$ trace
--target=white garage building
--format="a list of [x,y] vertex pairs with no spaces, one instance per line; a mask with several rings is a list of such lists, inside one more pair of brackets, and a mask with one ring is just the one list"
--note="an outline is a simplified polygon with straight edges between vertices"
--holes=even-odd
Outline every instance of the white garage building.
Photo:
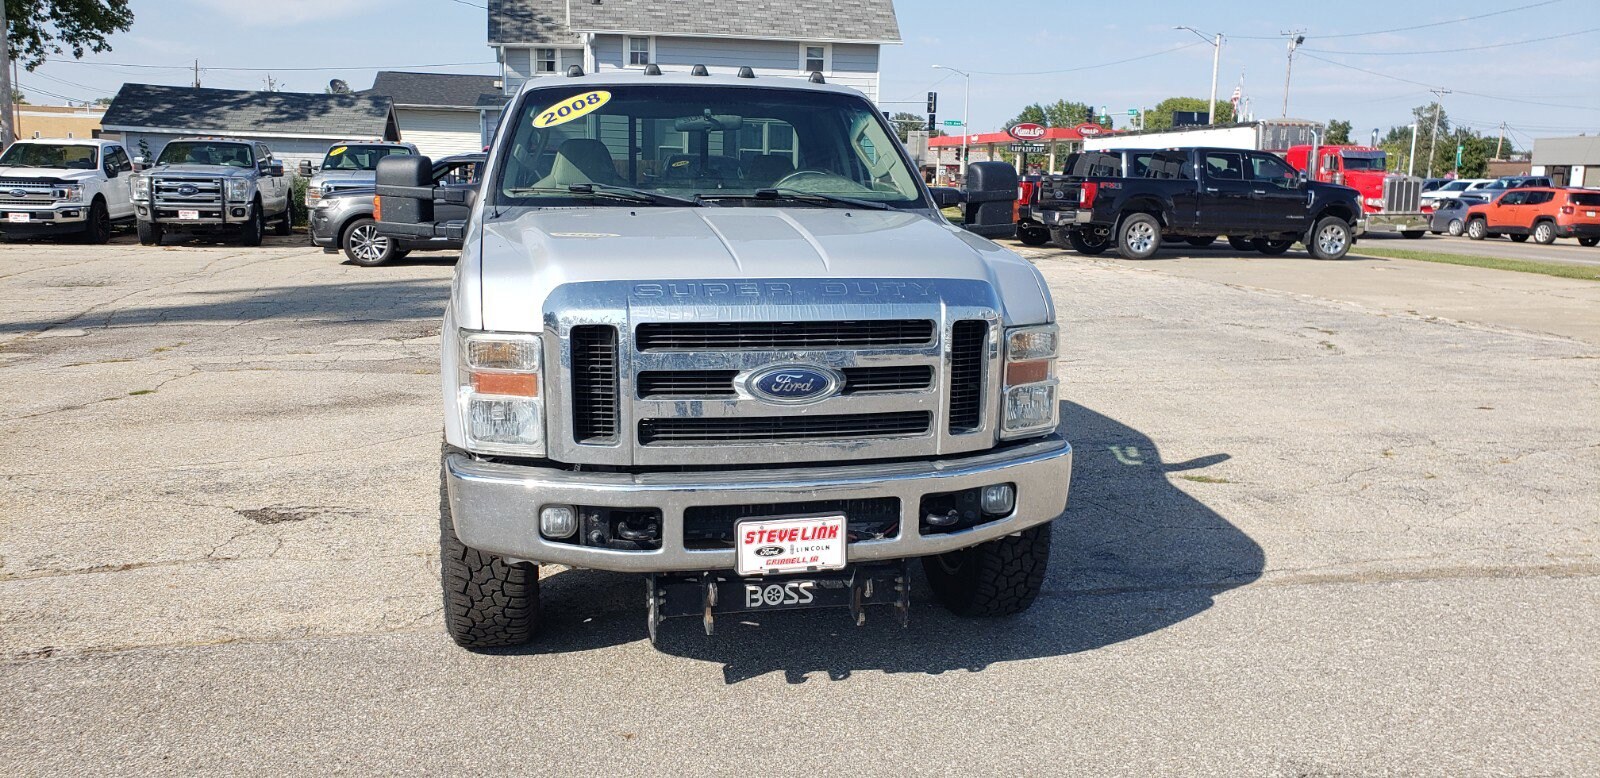
[[506,99],[499,76],[380,71],[376,74],[373,87],[359,94],[391,99],[403,139],[417,146],[421,153],[436,158],[456,154],[481,151],[493,133]]

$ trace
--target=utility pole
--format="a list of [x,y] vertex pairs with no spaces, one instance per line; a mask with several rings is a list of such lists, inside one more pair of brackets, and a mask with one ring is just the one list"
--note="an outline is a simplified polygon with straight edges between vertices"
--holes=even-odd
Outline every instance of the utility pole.
[[1408,163],[1408,176],[1414,176],[1415,156],[1418,128],[1418,124],[1414,121],[1410,126],[1412,133]]
[[[1210,90],[1210,98],[1207,104],[1207,109],[1210,125],[1216,125],[1216,108],[1218,73],[1220,58],[1220,51],[1223,39],[1223,33],[1217,32],[1213,40],[1195,28],[1186,26],[1178,26],[1173,29],[1187,30],[1194,33],[1202,39],[1212,43],[1214,48],[1213,57],[1213,65]],[[1236,122],[1239,117],[1235,117]]]
[[1497,141],[1496,151],[1494,157],[1496,160],[1501,159],[1501,151],[1506,130],[1506,122],[1501,122],[1499,137]]
[[200,71],[197,58],[195,61],[194,59],[193,82],[193,88],[201,88]]
[[1433,167],[1437,136],[1438,125],[1442,108],[1441,101],[1443,95],[1450,94],[1452,90],[1438,88],[1430,90],[1436,97],[1432,129],[1430,134],[1429,157],[1427,171],[1427,177],[1432,178]]
[[1297,47],[1304,42],[1305,38],[1303,34],[1304,30],[1297,30],[1280,33],[1289,37],[1288,46],[1288,51],[1282,112],[1282,117],[1287,119],[1287,112],[1289,101],[1289,92],[1293,58]]
[[9,29],[5,14],[5,1],[0,0],[0,89],[4,94],[4,114],[0,118],[0,149],[8,148],[15,138],[14,86],[10,77],[11,67],[11,57],[9,49]]

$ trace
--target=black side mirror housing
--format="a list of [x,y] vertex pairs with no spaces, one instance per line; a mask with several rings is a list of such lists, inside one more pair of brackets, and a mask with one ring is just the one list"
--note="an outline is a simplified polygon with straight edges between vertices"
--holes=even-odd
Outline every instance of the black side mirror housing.
[[284,176],[284,166],[282,162],[275,160],[269,163],[269,175],[276,178]]
[[298,174],[302,177],[310,178],[313,174],[312,164],[309,160],[303,159],[299,161],[298,168]]
[[991,238],[1008,238],[1016,235],[1015,206],[1018,190],[1018,178],[1015,169],[1009,163],[994,161],[969,163],[967,172],[964,209],[964,228],[976,234]]
[[961,205],[965,200],[965,196],[960,189],[952,187],[930,187],[930,191],[937,207],[942,209]]

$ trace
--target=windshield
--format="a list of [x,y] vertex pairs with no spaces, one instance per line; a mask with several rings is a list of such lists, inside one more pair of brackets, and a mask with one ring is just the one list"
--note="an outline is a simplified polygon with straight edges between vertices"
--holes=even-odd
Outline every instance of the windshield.
[[254,167],[252,150],[249,145],[240,143],[207,141],[175,141],[166,145],[157,161],[157,165],[177,164],[216,165],[245,168]]
[[1347,153],[1344,157],[1344,170],[1349,171],[1383,171],[1387,169],[1385,155],[1380,152],[1375,153],[1369,152],[1368,153],[1352,154]]
[[398,146],[352,144],[335,146],[329,150],[321,166],[322,170],[369,171],[375,170],[379,160],[389,155],[408,155],[413,154],[409,148]]
[[91,170],[97,168],[97,149],[92,146],[24,143],[16,143],[0,157],[0,165],[24,167],[53,168],[81,170]]
[[546,88],[530,92],[507,128],[514,128],[493,185],[497,205],[639,205],[637,192],[630,201],[617,196],[616,186],[654,195],[656,204],[674,204],[668,199],[725,198],[736,204],[778,203],[826,206],[825,200],[796,203],[793,199],[755,198],[757,192],[846,198],[904,208],[925,205],[917,179],[898,151],[897,141],[873,106],[859,97],[806,90],[751,87],[622,85],[602,88]]
[[1452,192],[1465,190],[1472,182],[1464,180],[1457,180],[1445,184],[1436,191],[1443,192]]

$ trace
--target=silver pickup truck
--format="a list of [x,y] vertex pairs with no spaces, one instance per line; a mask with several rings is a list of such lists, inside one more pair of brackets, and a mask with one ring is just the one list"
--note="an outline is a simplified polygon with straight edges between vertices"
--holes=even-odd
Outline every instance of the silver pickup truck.
[[142,245],[159,245],[166,233],[230,235],[246,246],[260,245],[268,222],[273,222],[276,235],[289,235],[291,230],[291,185],[281,164],[264,143],[232,138],[180,138],[166,143],[152,167],[130,176],[131,196],[137,217],[138,238]]
[[304,203],[308,211],[314,209],[321,198],[338,192],[369,188],[374,185],[376,164],[380,159],[393,154],[413,155],[418,152],[413,144],[367,141],[343,141],[330,146],[319,166],[313,167],[309,160],[302,160],[298,170],[300,177],[308,179]]
[[[992,617],[1026,610],[1044,584],[1052,521],[1065,510],[1072,450],[1058,429],[1058,329],[1042,274],[1020,256],[948,222],[939,211],[958,195],[926,188],[882,113],[854,89],[797,79],[645,72],[584,75],[575,68],[567,76],[530,80],[507,109],[478,194],[433,187],[427,158],[388,157],[378,164],[379,230],[396,238],[455,233],[465,236],[442,327],[441,555],[446,627],[456,642],[473,650],[523,643],[539,628],[539,565],[559,565],[642,574],[651,636],[668,616],[697,616],[710,634],[717,614],[837,606],[860,623],[878,605],[907,618],[911,585],[907,560],[920,557],[934,596],[957,614]],[[466,223],[436,220],[434,199],[472,205]],[[1016,183],[1013,173],[998,195],[1007,224]]]

